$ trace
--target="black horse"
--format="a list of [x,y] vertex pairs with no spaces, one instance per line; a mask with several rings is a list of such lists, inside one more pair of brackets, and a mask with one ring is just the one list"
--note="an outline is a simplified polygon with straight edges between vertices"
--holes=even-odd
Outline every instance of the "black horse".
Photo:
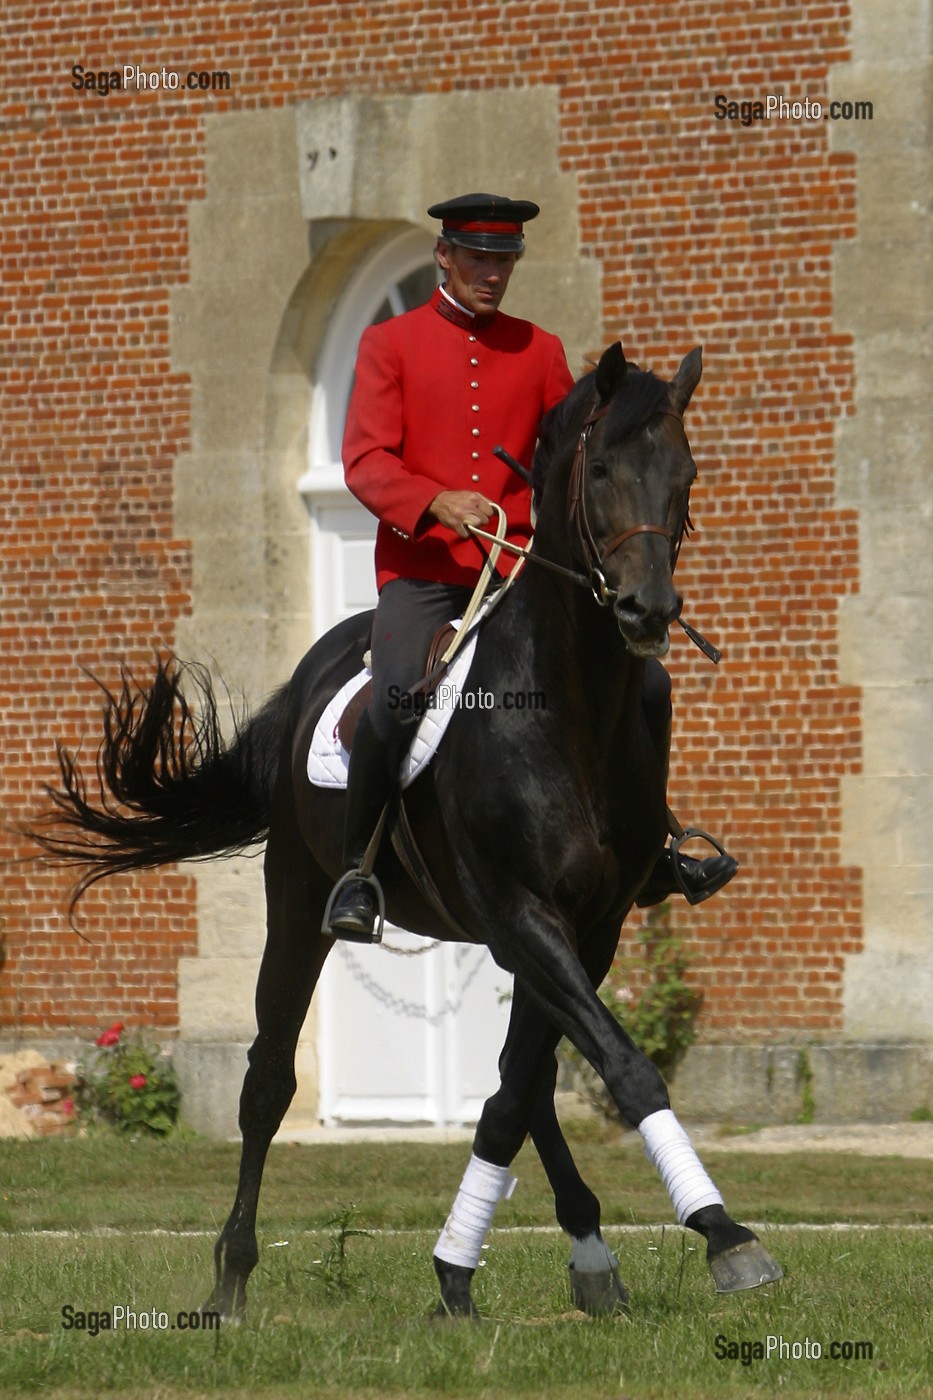
[[[639,1128],[682,1222],[706,1238],[708,1259],[719,1291],[736,1291],[778,1278],[781,1271],[751,1232],[732,1221],[671,1111],[663,1079],[595,994],[610,966],[622,923],[667,838],[665,756],[649,735],[642,704],[645,660],[662,655],[682,605],[672,577],[695,470],[681,418],[702,373],[699,349],[686,356],[670,384],[627,363],[615,345],[545,419],[533,471],[538,520],[533,549],[520,575],[483,625],[468,682],[493,696],[543,691],[545,708],[457,709],[437,757],[404,794],[406,820],[446,912],[415,883],[392,843],[384,840],[376,866],[392,922],[423,935],[483,942],[516,980],[509,1030],[500,1061],[500,1088],[484,1105],[467,1174],[435,1253],[443,1313],[472,1314],[470,1283],[482,1240],[518,1149],[530,1131],[553,1187],[558,1221],[572,1238],[571,1274],[578,1303],[594,1310],[617,1305],[625,1297],[600,1231],[600,1204],[578,1175],[554,1114],[555,1048],[565,1034],[603,1079],[624,1121]],[[63,788],[53,792],[55,827],[36,834],[48,853],[87,866],[76,895],[107,873],[224,854],[264,841],[268,932],[255,999],[258,1027],[240,1100],[242,1149],[238,1195],[215,1248],[216,1285],[209,1305],[234,1315],[244,1306],[247,1279],[258,1258],[255,1218],[266,1153],[295,1090],[293,1052],[332,940],[320,932],[325,901],[342,864],[343,793],[311,787],[305,771],[310,737],[327,700],[360,668],[372,614],[341,623],[307,653],[288,684],[225,744],[209,682],[201,673],[197,719],[181,692],[186,670],[163,664],[145,692],[126,680],[120,697],[110,697],[98,766],[101,800],[93,805],[74,761],[61,752]]]

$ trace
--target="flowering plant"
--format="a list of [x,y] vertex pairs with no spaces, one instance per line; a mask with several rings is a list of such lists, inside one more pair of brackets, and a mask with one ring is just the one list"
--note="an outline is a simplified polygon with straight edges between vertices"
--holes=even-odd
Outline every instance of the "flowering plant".
[[166,1135],[175,1127],[179,1113],[180,1093],[174,1071],[166,1054],[146,1042],[141,1036],[124,1037],[124,1023],[116,1022],[95,1039],[97,1052],[88,1064],[79,1065],[78,1103],[83,1118],[89,1121],[108,1124],[122,1131]]

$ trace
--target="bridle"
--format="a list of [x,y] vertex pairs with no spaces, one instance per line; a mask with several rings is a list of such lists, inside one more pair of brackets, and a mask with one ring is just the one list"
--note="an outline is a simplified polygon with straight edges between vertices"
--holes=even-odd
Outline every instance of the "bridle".
[[[584,489],[587,448],[593,428],[609,411],[611,401],[594,406],[584,420],[577,442],[568,485],[568,517],[575,526],[581,551],[587,568],[586,573],[571,569],[525,547],[517,546],[470,524],[466,527],[477,543],[486,540],[527,561],[559,574],[588,589],[601,608],[607,606],[618,597],[618,590],[610,587],[602,568],[610,556],[631,538],[641,534],[659,534],[669,541],[671,571],[675,567],[683,541],[694,528],[687,507],[676,538],[664,527],[649,523],[635,525],[613,537],[600,553],[588,521]],[[721,658],[721,652],[678,616],[677,621],[691,641],[716,665]],[[654,415],[668,415],[683,423],[682,410],[670,405],[660,405]],[[524,470],[500,448],[496,452],[524,475]]]
[[[587,446],[594,426],[607,414],[611,406],[610,400],[591,410],[584,421],[578,438],[568,486],[568,512],[570,521],[576,527],[578,539],[587,570],[586,581],[600,606],[606,606],[618,596],[618,591],[609,587],[603,569],[610,556],[628,540],[640,534],[658,534],[667,539],[671,547],[671,570],[675,566],[683,538],[692,526],[686,512],[676,542],[668,530],[659,525],[644,523],[633,526],[611,538],[601,553],[595,541],[587,515],[584,486],[585,480]],[[654,413],[673,417],[682,423],[682,411],[671,405],[661,405]]]

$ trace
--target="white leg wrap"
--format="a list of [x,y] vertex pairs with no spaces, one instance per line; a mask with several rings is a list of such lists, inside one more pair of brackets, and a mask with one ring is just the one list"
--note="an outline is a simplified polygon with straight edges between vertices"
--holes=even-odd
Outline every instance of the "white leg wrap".
[[707,1205],[723,1205],[723,1198],[703,1167],[687,1135],[671,1109],[658,1111],[648,1116],[637,1127],[644,1140],[646,1155],[657,1169],[671,1198],[678,1222],[683,1225],[691,1214]]
[[473,1154],[464,1174],[457,1196],[434,1251],[435,1256],[446,1262],[474,1269],[479,1263],[481,1251],[499,1200],[510,1197],[516,1184],[507,1167],[499,1167],[481,1160]]

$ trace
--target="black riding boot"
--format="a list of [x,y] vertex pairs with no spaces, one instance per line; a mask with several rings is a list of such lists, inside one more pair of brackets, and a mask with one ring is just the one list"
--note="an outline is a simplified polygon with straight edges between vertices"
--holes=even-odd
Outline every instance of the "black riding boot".
[[344,842],[344,863],[347,874],[331,896],[333,903],[322,930],[326,935],[361,942],[372,942],[379,909],[378,883],[374,875],[352,877],[360,868],[383,812],[394,793],[400,759],[397,745],[379,738],[367,713],[359,719],[350,754]]
[[[721,848],[718,855],[702,859],[688,857],[666,846],[659,856],[648,879],[636,897],[637,907],[643,908],[662,903],[672,894],[683,894],[690,905],[699,904],[719,891],[731,880],[738,870],[738,862]],[[675,868],[675,861],[679,870],[679,880]]]

